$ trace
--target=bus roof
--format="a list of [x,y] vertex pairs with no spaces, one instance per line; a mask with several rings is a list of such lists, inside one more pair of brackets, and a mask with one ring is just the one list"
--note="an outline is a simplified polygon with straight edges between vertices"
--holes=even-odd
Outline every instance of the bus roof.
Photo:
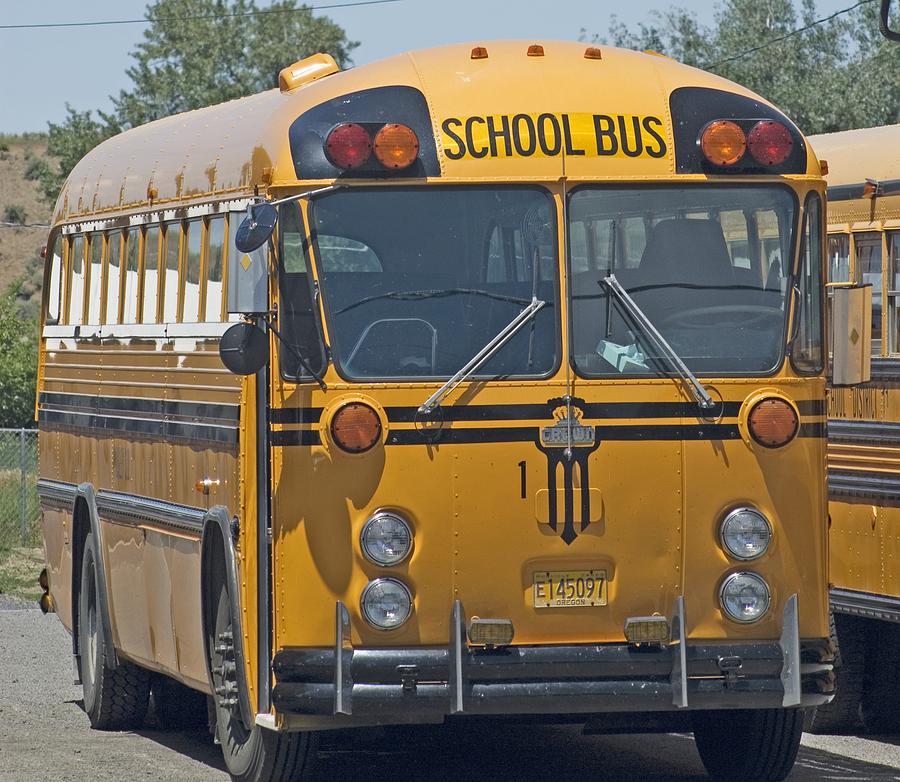
[[900,180],[900,124],[809,136],[808,140],[818,157],[827,161],[829,171],[826,178],[829,188],[863,183],[867,178],[880,181]]
[[[676,156],[680,123],[672,119],[670,97],[674,90],[698,88],[709,94],[742,96],[743,105],[782,116],[759,96],[729,81],[658,55],[602,46],[599,59],[586,57],[586,43],[543,42],[542,56],[528,50],[533,41],[497,41],[477,43],[488,51],[485,58],[473,58],[473,44],[459,44],[402,54],[322,78],[285,93],[275,89],[218,105],[165,118],[125,132],[102,143],[78,163],[63,186],[53,217],[54,223],[122,215],[141,208],[176,209],[204,200],[246,197],[258,189],[335,178],[302,172],[295,148],[298,119],[325,105],[339,114],[348,96],[391,86],[422,94],[426,140],[433,148],[434,169],[423,174],[449,181],[553,180],[562,177],[656,179],[685,171]],[[508,122],[531,129],[543,120],[556,134],[556,155],[543,153],[536,143],[523,144],[534,152],[526,167],[516,154],[501,154],[510,147]],[[609,140],[618,152],[600,151],[603,132],[628,134],[632,128],[643,137],[643,150],[635,154],[613,136]],[[818,162],[803,151],[802,167],[793,173],[818,175]],[[480,154],[488,143],[501,148],[500,156]],[[312,131],[321,153],[322,125]],[[696,147],[696,129],[681,148]],[[378,108],[390,122],[391,103]],[[593,156],[588,145],[597,141]]]

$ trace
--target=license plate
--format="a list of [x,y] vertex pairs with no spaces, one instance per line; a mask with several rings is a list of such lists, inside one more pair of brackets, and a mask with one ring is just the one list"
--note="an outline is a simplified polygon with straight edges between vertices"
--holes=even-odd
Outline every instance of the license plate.
[[534,608],[558,608],[603,606],[607,605],[607,571],[591,570],[589,571],[549,571],[535,572],[533,578]]

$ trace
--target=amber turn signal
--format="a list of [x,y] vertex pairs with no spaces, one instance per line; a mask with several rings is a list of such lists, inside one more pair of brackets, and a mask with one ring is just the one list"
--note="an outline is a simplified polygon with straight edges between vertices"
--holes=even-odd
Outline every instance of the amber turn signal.
[[470,644],[477,646],[482,646],[490,648],[495,648],[507,646],[511,643],[514,637],[514,627],[511,621],[507,619],[484,619],[477,617],[472,617],[467,633]]
[[764,399],[754,405],[749,414],[747,424],[750,434],[757,443],[768,448],[774,448],[783,446],[790,442],[797,435],[799,428],[799,420],[795,409],[786,401],[776,397]]
[[725,120],[718,120],[708,124],[704,129],[701,135],[700,142],[701,151],[707,160],[717,166],[729,166],[738,162],[745,154],[747,145],[746,135],[740,126],[733,122]]
[[374,447],[381,437],[382,429],[380,418],[370,406],[359,402],[351,402],[340,408],[334,415],[331,421],[330,430],[333,441],[342,449],[351,453],[363,453]]

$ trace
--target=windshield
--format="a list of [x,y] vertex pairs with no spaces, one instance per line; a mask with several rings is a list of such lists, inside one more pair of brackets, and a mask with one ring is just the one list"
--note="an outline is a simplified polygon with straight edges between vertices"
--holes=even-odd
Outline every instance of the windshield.
[[792,233],[796,208],[794,194],[782,187],[713,187],[618,189],[581,187],[570,196],[568,220],[571,276],[573,363],[582,376],[613,376],[670,373],[670,361],[614,297],[602,280],[612,274],[691,371],[700,374],[757,374],[770,372],[780,364],[783,351]]
[[333,359],[340,374],[351,379],[446,379],[458,372],[536,297],[546,304],[473,374],[477,376],[542,376],[554,371],[559,361],[557,231],[554,204],[547,190],[531,187],[487,188],[462,187],[390,188],[343,189],[316,199],[311,206],[311,218]]

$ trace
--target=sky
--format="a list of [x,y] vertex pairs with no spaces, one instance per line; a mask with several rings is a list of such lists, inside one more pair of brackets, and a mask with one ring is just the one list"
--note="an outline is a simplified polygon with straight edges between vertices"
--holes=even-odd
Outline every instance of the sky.
[[[353,53],[354,64],[360,65],[403,51],[456,42],[508,38],[524,38],[536,40],[577,39],[582,29],[603,35],[613,14],[629,26],[654,20],[655,12],[670,5],[666,0],[631,0],[625,3],[600,0],[455,0],[450,4],[427,0],[401,0],[386,5],[337,8],[323,11],[346,30],[348,37],[361,43]],[[49,29],[0,29],[0,132],[46,131],[48,121],[61,121],[67,101],[78,110],[110,108],[109,96],[130,85],[125,73],[133,46],[141,39],[145,24]],[[0,0],[0,24],[30,24],[143,18],[147,0],[41,0],[27,4],[16,0]],[[694,12],[704,22],[711,22],[716,3],[712,0],[681,0],[678,4]],[[852,4],[847,0],[817,0],[822,16]],[[342,0],[306,0],[311,5],[325,5]],[[267,0],[257,0],[260,7],[268,5]]]

